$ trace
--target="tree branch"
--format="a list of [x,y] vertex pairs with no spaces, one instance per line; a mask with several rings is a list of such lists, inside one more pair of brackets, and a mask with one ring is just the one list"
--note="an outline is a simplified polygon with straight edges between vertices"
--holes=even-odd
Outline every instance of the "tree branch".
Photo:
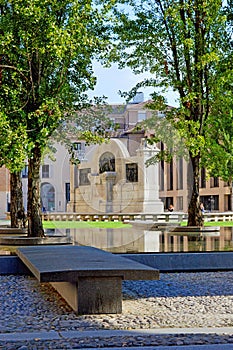
[[164,9],[162,4],[160,0],[158,2],[158,3],[163,16],[163,20],[169,40],[173,57],[174,63],[174,67],[176,74],[176,78],[179,84],[178,88],[177,86],[181,99],[185,97],[184,89],[183,91],[182,84],[180,75],[179,64],[178,54],[177,50],[175,36],[174,31],[170,30],[172,31],[169,30],[169,26],[167,22]]
[[0,69],[5,69],[3,68],[8,69],[9,69],[13,70],[17,72],[28,82],[29,82],[28,78],[21,72],[23,71],[20,71],[17,67],[9,65],[1,65],[0,63]]

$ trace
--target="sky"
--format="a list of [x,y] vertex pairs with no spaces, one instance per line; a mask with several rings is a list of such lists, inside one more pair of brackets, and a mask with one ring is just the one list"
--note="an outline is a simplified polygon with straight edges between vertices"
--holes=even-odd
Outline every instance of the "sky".
[[[120,103],[125,103],[125,99],[118,94],[119,90],[126,92],[130,91],[137,83],[152,76],[148,73],[136,75],[128,68],[120,70],[118,69],[116,64],[109,68],[103,68],[100,63],[96,62],[94,64],[94,72],[97,79],[97,84],[95,90],[89,94],[91,97],[96,96],[104,96],[109,97],[107,101],[109,104]],[[169,92],[166,96],[168,104],[172,106],[177,106],[176,97],[175,93]],[[150,94],[154,90],[151,88],[144,89],[140,89],[144,94],[144,101],[150,99]]]

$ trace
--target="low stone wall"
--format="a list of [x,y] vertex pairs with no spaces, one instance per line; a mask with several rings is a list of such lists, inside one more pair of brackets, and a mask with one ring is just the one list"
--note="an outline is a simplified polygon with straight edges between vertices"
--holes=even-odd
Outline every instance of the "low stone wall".
[[[216,271],[233,271],[233,252],[208,252],[206,253],[163,253],[131,254],[119,254],[122,256],[152,267],[157,269],[161,272],[193,272]],[[29,276],[30,272],[17,256],[0,256],[0,275],[19,274],[25,274]]]
[[186,218],[186,215],[183,213],[164,213],[160,214],[152,213],[131,213],[127,214],[123,213],[110,213],[106,214],[92,213],[72,213],[66,212],[68,213],[51,213],[43,214],[43,220],[52,221],[113,221],[126,222],[140,220],[146,221],[165,222],[179,222]]
[[209,222],[212,221],[216,222],[221,221],[233,221],[233,212],[218,213],[214,212],[216,213],[205,213],[204,215],[205,221]]
[[23,274],[27,275],[31,275],[31,273],[28,268],[27,268],[17,256],[0,256],[0,275],[11,275],[9,274],[18,275],[23,275]]
[[[122,213],[110,213],[106,214],[94,213],[85,214],[87,213],[55,212],[50,212],[46,213],[42,213],[43,220],[54,221],[116,221],[127,222],[130,220],[149,220],[165,222],[178,221],[187,220],[187,213],[178,212],[176,213],[172,213],[166,212],[161,214],[149,213],[128,213],[130,214]],[[210,213],[205,213],[204,216],[205,221],[208,222],[215,221],[213,222],[224,221],[233,221],[233,212],[225,212],[221,213],[215,212]],[[6,219],[10,219],[10,213],[6,213]]]
[[128,254],[121,254],[121,256],[128,258],[157,269],[161,272],[191,272],[224,271],[228,271],[233,270],[233,252],[207,252],[205,253],[166,253]]
[[[187,220],[187,213],[180,212],[176,212],[172,213],[166,212],[161,214],[151,213],[107,213],[109,214],[91,213],[88,214],[84,213],[71,213],[67,212],[61,213],[55,213],[51,212],[43,215],[42,214],[43,220],[54,221],[116,221],[125,222],[139,220],[161,222],[179,222],[183,220]],[[233,212],[229,212],[221,213],[213,212],[215,213],[204,213],[204,220],[207,222],[212,221],[216,222],[221,221],[233,221]]]

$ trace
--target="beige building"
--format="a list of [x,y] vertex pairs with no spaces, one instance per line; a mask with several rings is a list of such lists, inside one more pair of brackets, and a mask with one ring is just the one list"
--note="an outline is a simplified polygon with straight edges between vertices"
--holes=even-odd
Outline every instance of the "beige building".
[[[182,159],[175,159],[169,164],[161,162],[157,168],[145,167],[145,160],[157,150],[150,150],[145,148],[145,136],[143,130],[134,131],[133,129],[137,124],[151,116],[151,112],[145,108],[146,102],[140,100],[127,105],[113,105],[109,116],[117,126],[117,132],[110,131],[113,137],[110,142],[97,146],[87,146],[82,141],[74,143],[74,149],[81,161],[79,166],[70,165],[68,153],[64,146],[56,144],[57,151],[54,162],[46,156],[41,167],[41,205],[48,211],[63,212],[67,211],[84,212],[144,212],[166,210],[171,203],[176,211],[187,212],[188,204],[187,163]],[[204,169],[200,175],[200,193],[201,199],[207,211],[218,211],[222,212],[231,210],[231,186],[217,178],[210,178],[207,182]],[[3,166],[0,170],[0,217],[5,217],[5,212],[9,210],[10,202],[9,173]],[[25,207],[27,198],[27,166],[22,172]],[[161,210],[161,200],[164,204]]]
[[10,208],[10,179],[9,172],[5,167],[1,167],[0,170],[0,218],[5,218],[6,214],[6,212],[8,212]]
[[[177,160],[174,160],[170,163],[160,162],[160,169],[159,181],[160,191],[160,197],[164,203],[164,207],[168,208],[170,204],[173,204],[176,211],[182,211],[187,212],[189,202],[188,195],[188,166],[184,159]],[[206,179],[205,169],[202,169],[200,176],[199,189],[200,187],[200,200],[204,205],[205,211],[210,212],[218,211],[223,212],[232,210],[231,205],[231,188],[230,184],[225,182],[218,178],[212,178]]]
[[[70,167],[69,156],[68,152],[64,146],[56,143],[54,146],[57,150],[53,157],[55,158],[54,161],[47,156],[45,157],[41,166],[40,172],[41,186],[41,208],[46,211],[65,212],[67,208],[67,204],[70,199]],[[22,173],[23,191],[24,203],[24,207],[27,208],[27,186],[28,170],[26,166]]]
[[[145,108],[147,102],[138,101],[140,102],[126,105],[112,105],[112,112],[108,115],[118,126],[117,132],[114,133],[110,143],[90,148],[85,148],[85,143],[78,146],[82,151],[85,156],[79,166],[71,166],[71,200],[68,207],[68,211],[74,211],[80,213],[89,212],[142,212],[145,210],[152,213],[155,207],[149,205],[145,206],[144,199],[146,189],[145,182],[150,178],[151,183],[149,192],[152,197],[156,196],[159,189],[159,197],[163,203],[165,211],[173,203],[175,211],[187,212],[189,202],[188,195],[188,165],[184,159],[175,159],[170,163],[160,162],[158,180],[152,171],[145,181],[145,172],[149,173],[149,168],[145,167],[142,160],[139,155],[143,145],[145,136],[144,132],[140,129],[136,132],[132,129],[140,122],[151,117],[151,112]],[[207,180],[203,169],[200,175],[200,198],[203,203],[206,211],[218,211],[222,212],[231,210],[231,187],[226,183],[217,178],[211,178]],[[101,162],[105,163],[104,157],[108,158],[109,167],[105,172],[101,167]],[[132,182],[128,177],[130,172],[137,174]],[[111,166],[111,159],[114,164],[116,171],[112,171]],[[154,195],[152,190],[154,185]]]

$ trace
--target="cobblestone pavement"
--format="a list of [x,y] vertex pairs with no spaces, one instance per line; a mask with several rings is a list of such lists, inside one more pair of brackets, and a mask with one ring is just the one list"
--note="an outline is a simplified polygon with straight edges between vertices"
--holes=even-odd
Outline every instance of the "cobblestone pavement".
[[[233,272],[183,273],[161,274],[159,281],[123,281],[123,314],[112,315],[108,314],[94,315],[76,315],[53,288],[48,284],[39,284],[36,279],[26,276],[0,276],[0,349],[8,350],[18,349],[22,350],[31,349],[70,349],[114,347],[152,346],[157,347],[163,345],[222,344],[232,344],[233,350]],[[213,332],[213,327],[226,327],[227,333]],[[110,336],[106,333],[96,332],[102,330],[119,330],[123,332],[112,332]],[[166,328],[178,329],[177,332],[163,333]],[[180,328],[189,328],[190,332],[181,333]],[[33,335],[21,340],[24,333]],[[210,328],[206,332],[202,333],[201,328]],[[193,327],[200,331],[192,332]],[[19,335],[18,339],[13,336]],[[42,335],[47,335],[43,339]]]

